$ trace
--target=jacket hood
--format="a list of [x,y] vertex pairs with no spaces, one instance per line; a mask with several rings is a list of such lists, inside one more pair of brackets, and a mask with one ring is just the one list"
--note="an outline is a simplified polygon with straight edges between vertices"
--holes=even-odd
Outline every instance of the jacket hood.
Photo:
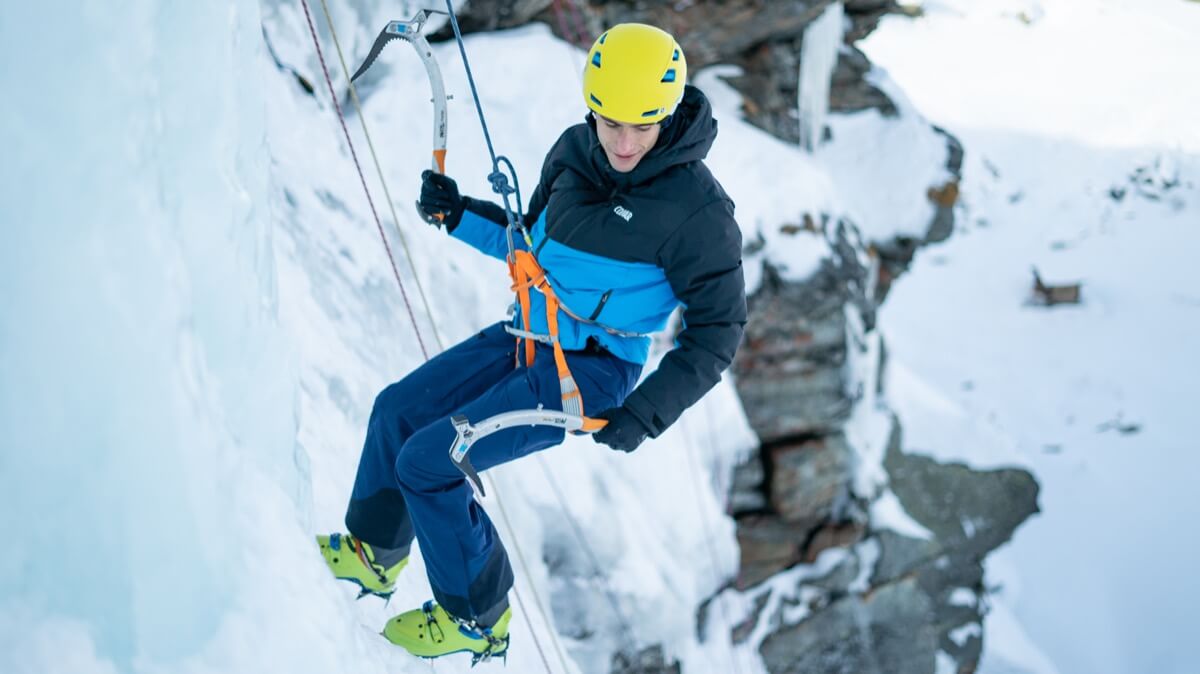
[[711,106],[706,96],[697,88],[687,84],[682,99],[676,110],[666,121],[654,148],[628,173],[617,172],[610,165],[596,133],[596,121],[592,115],[587,115],[587,124],[591,131],[590,158],[595,168],[611,182],[619,186],[626,187],[647,182],[674,166],[705,159],[717,136],[717,123],[712,115]]

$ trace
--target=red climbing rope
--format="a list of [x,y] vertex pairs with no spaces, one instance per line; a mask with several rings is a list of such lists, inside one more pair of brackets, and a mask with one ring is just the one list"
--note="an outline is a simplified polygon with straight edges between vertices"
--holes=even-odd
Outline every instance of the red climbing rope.
[[389,243],[366,182],[364,174],[348,130],[343,112],[338,101],[319,41],[307,1],[301,0],[311,34],[328,88],[355,165],[363,188],[389,260],[395,278],[399,286],[403,300],[413,326],[423,355],[426,361],[430,358],[422,337],[407,293],[401,278]]

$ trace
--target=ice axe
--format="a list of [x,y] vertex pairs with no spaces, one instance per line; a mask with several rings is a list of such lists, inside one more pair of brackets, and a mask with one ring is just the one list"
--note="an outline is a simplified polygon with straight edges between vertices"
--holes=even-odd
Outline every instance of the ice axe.
[[588,418],[553,410],[539,409],[511,411],[492,416],[473,426],[465,415],[455,415],[450,418],[457,433],[456,437],[450,449],[450,459],[465,476],[479,499],[486,496],[482,482],[476,470],[470,462],[468,453],[474,443],[490,434],[512,427],[544,425],[561,428],[568,432],[592,433],[601,429],[607,424],[607,420]]
[[[351,78],[351,83],[366,72],[389,42],[398,39],[412,44],[426,70],[430,84],[434,109],[433,144],[431,169],[444,175],[447,147],[448,119],[446,102],[450,98],[446,95],[442,74],[432,50],[422,30],[432,13],[446,14],[440,10],[419,10],[410,21],[393,20],[388,23],[376,38],[365,60]],[[422,219],[431,224],[440,225],[446,215],[442,213],[426,214],[418,205],[417,210]]]

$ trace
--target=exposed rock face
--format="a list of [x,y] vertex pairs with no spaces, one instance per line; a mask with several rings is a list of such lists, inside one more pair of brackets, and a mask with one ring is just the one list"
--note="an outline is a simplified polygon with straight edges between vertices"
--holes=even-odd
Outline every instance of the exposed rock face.
[[[1017,470],[982,473],[901,453],[899,420],[893,420],[893,438],[884,465],[890,487],[910,515],[934,534],[930,540],[915,539],[871,526],[868,497],[852,491],[857,456],[842,430],[862,394],[847,364],[857,344],[850,337],[848,318],[852,313],[867,332],[874,330],[875,310],[921,246],[944,240],[952,233],[963,154],[957,139],[936,128],[945,137],[951,182],[930,187],[926,196],[934,206],[934,215],[924,236],[863,243],[852,223],[820,224],[834,253],[807,280],[788,280],[768,266],[763,282],[752,298],[745,340],[733,368],[749,421],[764,444],[758,455],[736,470],[731,498],[743,557],[736,587],[751,588],[785,569],[814,561],[824,550],[849,550],[843,561],[824,578],[800,584],[791,596],[769,602],[770,590],[756,599],[754,622],[770,621],[772,631],[759,647],[769,672],[930,673],[949,658],[958,672],[974,672],[982,649],[983,591],[982,559],[1037,509],[1037,485],[1028,473]],[[864,58],[851,84],[837,91],[873,96],[860,77],[869,67]],[[767,605],[805,609],[803,619],[786,620],[784,610],[766,611]],[[846,49],[840,73],[862,55]],[[876,370],[885,368],[886,349],[880,349]]]
[[738,390],[751,425],[763,443],[759,454],[735,469],[731,499],[732,512],[738,522],[738,536],[742,554],[737,587],[746,588],[798,563],[811,562],[825,548],[854,544],[865,530],[864,504],[850,492],[856,458],[841,429],[853,409],[855,396],[848,368],[847,307],[858,314],[860,324],[873,327],[876,308],[867,291],[875,266],[861,246],[856,229],[849,222],[822,223],[835,256],[822,262],[817,272],[803,282],[789,281],[768,265],[760,288],[749,298],[750,312],[743,343],[733,367]]
[[[1026,470],[1011,469],[980,472],[959,464],[940,464],[930,458],[902,453],[896,438],[885,461],[893,490],[910,515],[933,533],[938,547],[937,554],[953,554],[975,563],[1008,540],[1018,525],[1038,510],[1036,502],[1037,484]],[[907,571],[904,564],[897,564],[891,574],[896,577]],[[886,548],[877,576],[886,571],[887,552]]]
[[[930,673],[949,658],[958,672],[973,672],[982,650],[983,557],[1010,538],[1016,527],[1037,510],[1037,484],[1025,470],[979,471],[902,453],[899,422],[893,418],[892,436],[884,463],[889,487],[909,515],[933,535],[928,539],[914,539],[873,525],[868,515],[870,495],[856,495],[852,488],[858,456],[842,430],[862,392],[846,364],[857,345],[849,336],[848,315],[856,314],[867,331],[872,331],[877,304],[920,246],[944,239],[952,230],[957,181],[929,189],[936,213],[925,236],[872,243],[867,254],[852,225],[841,221],[828,239],[835,254],[804,281],[788,280],[768,268],[762,285],[751,299],[746,339],[733,368],[750,423],[764,443],[758,455],[736,470],[732,500],[743,558],[736,586],[745,589],[797,564],[814,562],[823,551],[840,549],[849,553],[824,578],[802,581],[789,595],[770,603],[771,588],[755,600],[758,621],[769,620],[772,630],[759,647],[769,672]],[[947,134],[947,167],[956,175],[962,161],[962,148]],[[784,618],[802,608],[802,618]],[[877,369],[886,367],[881,349]]]
[[982,649],[982,621],[986,613],[982,560],[989,552],[1008,540],[1017,526],[1037,510],[1038,486],[1029,474],[1020,470],[973,471],[962,465],[942,465],[927,458],[903,454],[898,425],[891,436],[885,460],[891,487],[908,513],[932,535],[925,539],[912,538],[887,529],[857,529],[831,550],[837,561],[822,576],[804,576],[790,587],[767,583],[749,590],[749,613],[733,632],[734,643],[743,643],[756,626],[769,625],[771,632],[758,646],[768,671],[773,673],[926,674],[950,665],[952,672],[974,672]]
[[895,105],[883,92],[866,81],[866,74],[871,70],[871,64],[864,54],[854,46],[846,45],[841,52],[833,75],[830,93],[830,111],[846,113],[870,109],[878,109],[886,116],[896,115]]
[[852,224],[839,222],[830,240],[836,256],[822,261],[819,271],[803,282],[787,281],[768,264],[760,289],[749,299],[750,315],[734,368],[739,384],[738,388],[752,427],[764,443],[774,443],[807,434],[827,434],[840,428],[851,411],[850,385],[843,367],[846,361],[846,305],[855,307],[867,328],[873,327],[875,304],[864,292],[871,281],[871,270],[863,261],[865,255]]
[[761,651],[768,670],[773,674],[798,674],[816,672],[835,674],[896,674],[934,672],[938,636],[932,620],[933,610],[925,594],[918,589],[916,580],[912,578],[881,588],[869,595],[844,597],[817,612],[808,620],[772,633],[762,644]]
[[[743,556],[737,586],[753,593],[760,582],[797,564],[814,562],[823,551],[841,549],[849,553],[825,578],[805,581],[773,605],[804,609],[802,619],[785,619],[786,611],[765,611],[771,590],[757,598],[757,621],[769,620],[772,630],[759,647],[769,672],[929,673],[949,658],[958,672],[973,672],[982,649],[983,557],[1011,537],[1013,530],[1037,509],[1037,482],[1021,470],[978,472],[961,465],[943,465],[927,458],[902,454],[899,421],[893,419],[892,438],[884,464],[889,487],[910,516],[933,534],[925,541],[874,527],[868,515],[871,495],[856,495],[852,488],[858,456],[842,430],[862,392],[847,365],[852,349],[862,348],[849,337],[848,317],[853,313],[868,332],[873,330],[875,310],[893,279],[903,272],[920,246],[942,240],[952,232],[957,180],[928,191],[936,213],[925,236],[870,243],[866,251],[852,224],[840,221],[828,239],[834,254],[807,280],[789,280],[767,267],[760,289],[751,298],[746,338],[733,368],[750,423],[764,443],[758,455],[735,471],[732,501]],[[962,148],[947,134],[947,166],[956,176],[962,161]],[[876,370],[885,368],[885,352],[881,348]]]
[[[869,674],[926,674],[934,671],[939,651],[955,662],[955,672],[973,672],[982,648],[983,557],[1010,538],[1016,527],[1037,510],[1037,484],[1027,472],[1019,470],[973,471],[961,465],[942,465],[927,458],[902,454],[899,432],[893,434],[886,461],[892,488],[913,518],[935,535],[929,540],[909,538],[888,530],[874,531],[825,577],[804,583],[812,610],[805,618],[794,623],[779,619],[779,627],[759,647],[771,674],[810,672]],[[859,577],[864,559],[873,563],[865,588],[848,579]]]
[[[456,14],[460,29],[464,34],[497,30],[516,27],[528,23],[550,8],[554,0],[469,0],[471,1]],[[433,40],[454,39],[452,27],[448,25],[432,36]]]
[[871,271],[852,224],[839,221],[830,240],[835,256],[822,262],[818,271],[804,282],[787,281],[768,265],[761,288],[750,298],[750,314],[744,341],[732,369],[750,424],[764,444],[759,454],[735,470],[732,503],[742,555],[737,587],[746,588],[800,562],[811,562],[820,551],[834,545],[850,545],[859,539],[865,526],[864,505],[853,497],[850,489],[855,463],[854,451],[841,431],[853,408],[854,400],[847,362],[847,306],[858,312],[864,325],[874,324],[874,305],[866,296]]
[[[673,33],[680,41],[693,71],[717,63],[739,65],[744,73],[727,79],[743,96],[746,119],[779,138],[799,143],[799,127],[796,114],[799,74],[798,58],[805,28],[835,0],[685,0],[681,1],[611,0],[472,0],[458,16],[463,33],[515,27],[536,20],[547,24],[559,37],[585,48],[608,26],[624,22],[641,22],[659,26]],[[875,108],[892,115],[896,108],[884,94],[863,79],[871,64],[858,50],[848,45],[839,59],[832,85],[830,110],[844,112]],[[868,34],[884,14],[898,10],[891,0],[852,0],[843,3],[851,25],[846,37],[850,42]],[[432,39],[451,39],[454,35],[448,26],[434,35]]]
[[831,434],[794,444],[771,447],[769,451],[773,474],[769,487],[771,509],[787,521],[797,522],[808,520],[819,522],[839,519],[849,498],[842,480],[854,468],[846,462],[852,451],[842,434]]
[[633,656],[620,655],[614,656],[611,670],[612,674],[681,674],[681,669],[678,661],[669,661],[664,654],[661,645],[649,647]]
[[[832,4],[832,0],[793,0],[789,2],[772,2],[768,0],[737,0],[729,2],[648,3],[602,2],[602,25],[631,20],[647,22],[675,31],[694,69],[717,62],[741,66],[743,73],[726,79],[743,95],[745,119],[777,137],[795,143],[799,142],[799,127],[796,114],[799,77],[799,62],[804,30]],[[845,111],[879,108],[886,114],[894,114],[895,107],[887,97],[863,79],[871,64],[852,46],[840,58],[832,85],[830,110]],[[846,15],[852,20],[850,35],[867,33],[883,14],[894,9],[894,3],[888,1],[844,2]]]

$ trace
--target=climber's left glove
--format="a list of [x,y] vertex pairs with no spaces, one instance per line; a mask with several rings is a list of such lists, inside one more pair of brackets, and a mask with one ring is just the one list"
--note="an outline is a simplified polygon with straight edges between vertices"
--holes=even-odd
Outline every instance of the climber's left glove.
[[460,194],[456,181],[448,176],[426,169],[422,174],[422,185],[418,205],[421,211],[432,224],[445,227],[448,232],[453,230],[460,222],[468,200]]
[[598,413],[592,416],[609,421],[602,429],[593,434],[593,440],[598,443],[604,444],[615,450],[626,452],[632,452],[644,441],[649,434],[649,430],[639,419],[622,407],[615,407]]

